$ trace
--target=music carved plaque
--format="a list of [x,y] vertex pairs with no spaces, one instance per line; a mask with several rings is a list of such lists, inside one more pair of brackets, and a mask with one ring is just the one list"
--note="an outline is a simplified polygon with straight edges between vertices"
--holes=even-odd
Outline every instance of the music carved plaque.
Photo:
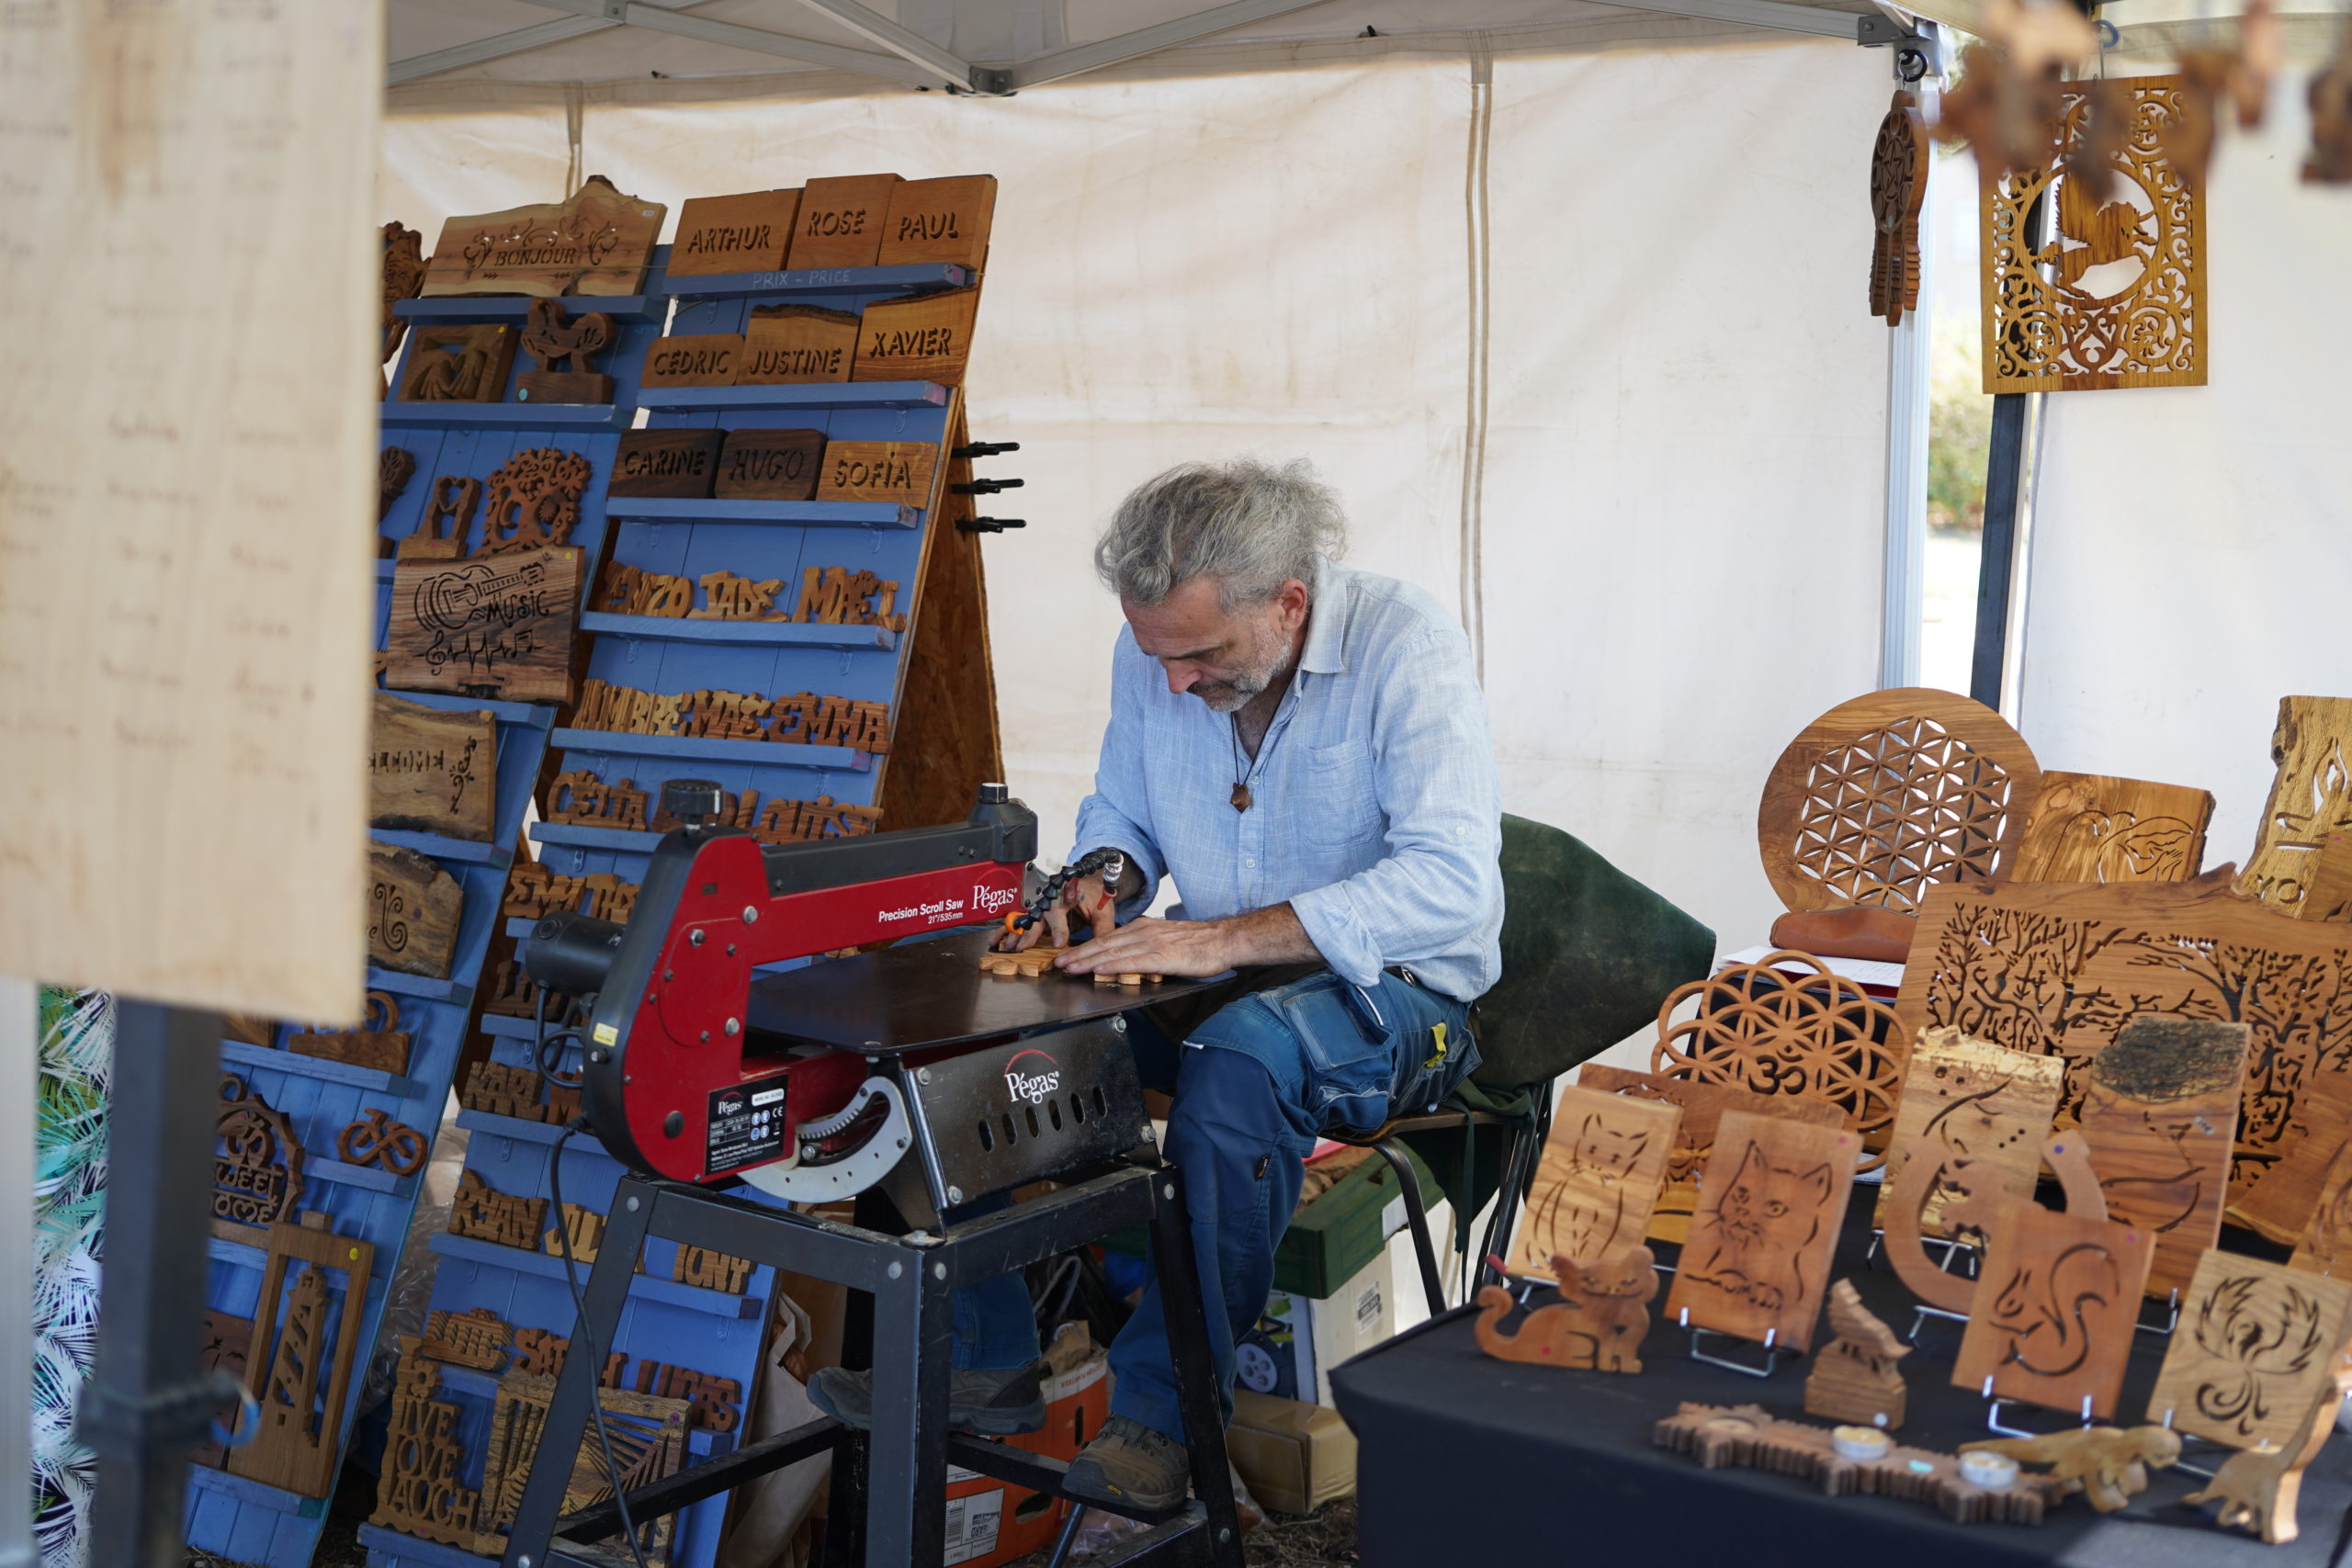
[[577,547],[550,547],[469,561],[402,561],[396,564],[388,635],[388,683],[397,688],[529,702],[571,701],[571,644],[581,601],[583,550]]

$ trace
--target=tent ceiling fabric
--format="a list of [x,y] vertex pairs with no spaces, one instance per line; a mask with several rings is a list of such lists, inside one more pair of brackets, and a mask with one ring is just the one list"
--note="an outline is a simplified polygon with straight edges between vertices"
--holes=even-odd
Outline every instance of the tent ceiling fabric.
[[871,8],[854,0],[389,0],[390,58],[394,88],[412,83],[606,84],[736,78],[808,77],[787,87],[806,91],[822,74],[865,76],[844,90],[939,85],[949,63],[1010,73],[1007,87],[1146,60],[1153,74],[1235,69],[1238,53],[1295,65],[1340,45],[1355,57],[1476,37],[1496,51],[1719,36],[1726,42],[1755,39],[1755,27],[1849,38],[1858,0],[1660,0],[1613,6],[1596,0],[1460,0],[1435,12],[1421,0],[1236,0],[1208,8],[1188,0],[877,0]]

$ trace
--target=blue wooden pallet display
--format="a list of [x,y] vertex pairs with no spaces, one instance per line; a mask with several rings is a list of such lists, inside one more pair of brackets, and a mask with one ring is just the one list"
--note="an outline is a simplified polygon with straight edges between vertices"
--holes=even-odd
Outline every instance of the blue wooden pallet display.
[[[354,1388],[363,1383],[380,1329],[386,1289],[399,1265],[422,1179],[335,1159],[336,1133],[374,1109],[430,1135],[438,1127],[503,896],[505,878],[558,716],[554,706],[401,691],[406,700],[446,710],[490,711],[497,728],[492,840],[481,844],[425,833],[379,829],[375,839],[431,856],[458,880],[465,894],[454,963],[447,980],[368,969],[368,986],[390,994],[412,1047],[402,1075],[293,1054],[284,1044],[298,1024],[277,1024],[269,1047],[224,1041],[222,1066],[293,1122],[308,1156],[300,1208],[327,1213],[334,1231],[374,1245]],[[383,403],[381,446],[405,447],[416,460],[413,476],[379,525],[386,550],[418,526],[439,475],[484,479],[518,451],[548,445],[587,455],[594,471],[571,542],[584,547],[583,604],[606,542],[605,488],[620,432],[633,417],[638,367],[670,306],[668,297],[654,289],[638,299],[567,301],[573,312],[601,308],[615,315],[617,331],[606,367],[617,381],[616,403],[593,408],[515,402],[512,379],[500,404]],[[188,1543],[221,1558],[269,1568],[304,1568],[316,1551],[326,1504],[216,1469],[192,1469],[185,1515]],[[255,1313],[265,1252],[244,1241],[212,1240],[207,1303],[215,1311],[249,1318]],[[528,301],[507,297],[408,301],[398,312],[413,322],[522,320]],[[393,562],[379,561],[374,638],[384,649]],[[338,1450],[347,1447],[358,1401],[337,1415]],[[466,536],[469,549],[481,541],[479,508]],[[397,388],[413,334],[390,378]],[[340,1329],[338,1299],[327,1341]],[[532,363],[518,352],[513,376]]]

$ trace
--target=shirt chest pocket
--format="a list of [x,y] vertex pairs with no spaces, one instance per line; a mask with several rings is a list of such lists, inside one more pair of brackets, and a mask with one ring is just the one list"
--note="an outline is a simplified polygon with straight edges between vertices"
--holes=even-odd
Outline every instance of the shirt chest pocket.
[[1343,848],[1382,839],[1385,825],[1379,803],[1371,752],[1362,739],[1348,739],[1328,746],[1302,748],[1300,754],[1300,831],[1306,843],[1327,848]]

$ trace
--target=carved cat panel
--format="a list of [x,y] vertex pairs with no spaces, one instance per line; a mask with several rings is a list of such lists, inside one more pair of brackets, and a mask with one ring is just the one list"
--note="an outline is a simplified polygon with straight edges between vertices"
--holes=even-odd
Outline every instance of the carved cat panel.
[[1669,1316],[1688,1313],[1689,1325],[1800,1351],[1806,1349],[1824,1299],[1829,1266],[1861,1147],[1859,1136],[1849,1132],[1734,1111],[1723,1115],[1701,1186],[1701,1195],[1668,1303]]
[[1554,1279],[1550,1261],[1556,1256],[1588,1263],[1617,1249],[1641,1242],[1668,1169],[1681,1112],[1676,1106],[1573,1087],[1563,1089],[1511,1255],[1511,1272],[1524,1276]]

